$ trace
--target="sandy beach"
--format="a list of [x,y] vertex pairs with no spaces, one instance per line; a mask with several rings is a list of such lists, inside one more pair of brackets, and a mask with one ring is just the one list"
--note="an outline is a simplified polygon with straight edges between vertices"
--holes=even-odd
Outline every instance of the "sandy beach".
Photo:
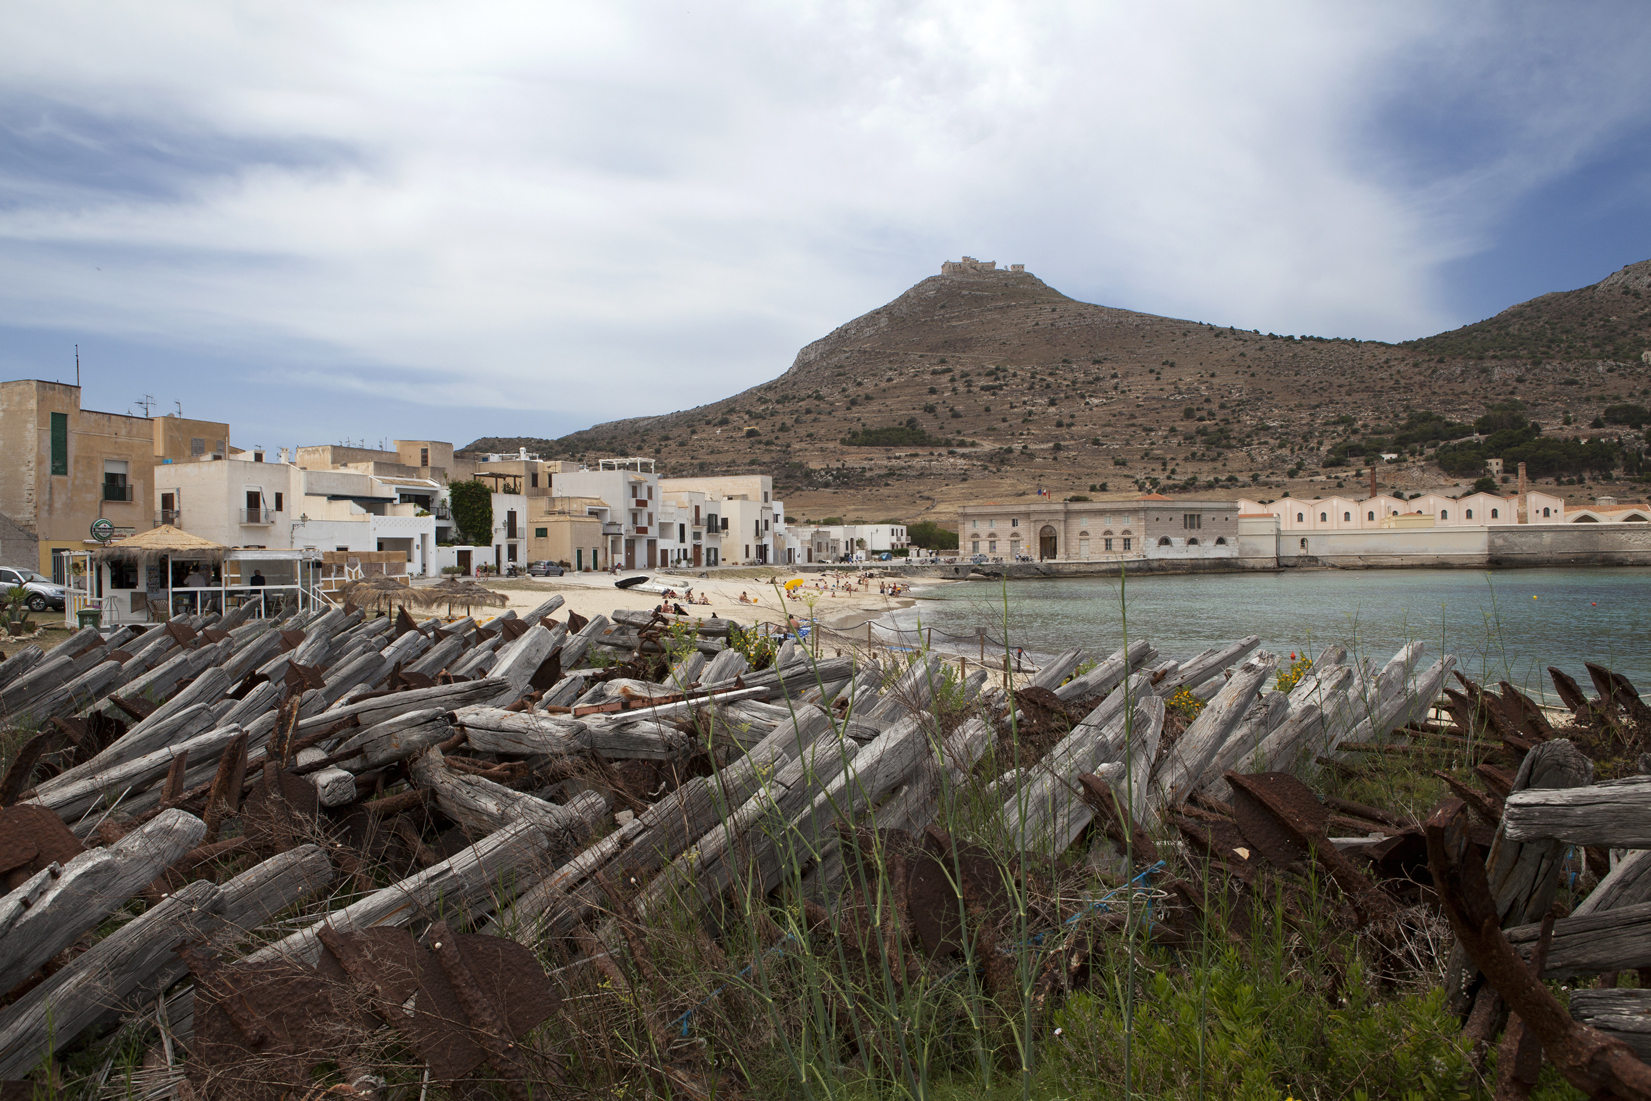
[[[696,600],[704,595],[710,603],[695,603],[693,614],[714,614],[744,624],[759,622],[784,624],[790,616],[807,623],[812,613],[827,628],[843,633],[915,603],[909,595],[892,596],[878,591],[879,584],[892,585],[897,579],[846,574],[827,577],[789,572],[741,570],[736,576],[720,576],[714,571],[707,577],[646,573],[659,582],[676,587],[679,594],[690,588]],[[509,598],[508,608],[522,613],[538,605],[553,593],[563,595],[566,608],[586,617],[609,615],[616,609],[648,611],[667,599],[657,594],[616,588],[616,581],[645,571],[627,571],[620,573],[580,573],[548,578],[486,579],[483,584]],[[794,595],[784,595],[787,581],[802,580]],[[950,582],[925,580],[916,589]]]

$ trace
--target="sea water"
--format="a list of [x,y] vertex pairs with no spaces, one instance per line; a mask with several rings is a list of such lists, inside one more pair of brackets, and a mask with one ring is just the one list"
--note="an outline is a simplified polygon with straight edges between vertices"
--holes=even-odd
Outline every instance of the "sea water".
[[965,582],[926,589],[915,606],[883,617],[878,626],[900,627],[909,641],[916,629],[933,629],[933,642],[956,652],[975,653],[978,628],[987,628],[989,652],[1001,655],[1005,646],[1025,649],[1028,662],[1077,645],[1101,656],[1119,648],[1125,638],[1147,638],[1165,658],[1183,658],[1252,634],[1280,658],[1315,655],[1329,644],[1344,644],[1358,657],[1383,662],[1408,641],[1424,641],[1426,665],[1442,650],[1457,655],[1457,669],[1479,682],[1509,681],[1551,702],[1556,698],[1546,666],[1561,667],[1592,695],[1585,659],[1622,672],[1643,692],[1651,693],[1651,568],[1556,568],[1484,572],[1463,570],[1330,570]]

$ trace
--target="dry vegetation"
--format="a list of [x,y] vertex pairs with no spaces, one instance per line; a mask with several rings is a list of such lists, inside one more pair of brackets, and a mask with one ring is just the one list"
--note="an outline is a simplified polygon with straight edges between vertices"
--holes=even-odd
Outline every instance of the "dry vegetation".
[[[1288,490],[1298,496],[1364,487],[1362,469],[1323,467],[1329,449],[1347,436],[1393,428],[1417,411],[1469,423],[1493,403],[1515,399],[1553,436],[1600,435],[1589,427],[1607,406],[1651,397],[1646,300],[1650,261],[1626,268],[1596,286],[1539,298],[1465,329],[1401,345],[1259,332],[1109,308],[1071,300],[1028,273],[932,277],[806,348],[783,376],[730,398],[681,412],[603,424],[558,440],[489,438],[473,442],[471,452],[528,446],[548,457],[657,456],[666,474],[714,474],[758,469],[771,473],[794,518],[950,519],[960,502],[1025,495],[1041,485],[1055,496],[1127,496],[1151,484],[1223,498]],[[1423,461],[1383,466],[1383,485],[1417,491],[1459,484]],[[890,447],[847,446],[840,441],[860,431],[909,428],[912,444]],[[1607,434],[1639,448],[1640,436],[1613,426]],[[1587,489],[1562,490],[1586,500]]]

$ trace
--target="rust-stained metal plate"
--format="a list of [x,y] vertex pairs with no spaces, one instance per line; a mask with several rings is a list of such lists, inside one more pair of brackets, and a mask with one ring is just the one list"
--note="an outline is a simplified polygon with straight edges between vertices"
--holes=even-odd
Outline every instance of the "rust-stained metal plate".
[[940,958],[961,952],[964,932],[974,932],[986,925],[995,925],[1007,908],[1009,897],[1002,871],[986,850],[974,845],[955,845],[932,834],[924,839],[922,851],[910,856],[906,906],[915,932],[930,958]]
[[[1247,784],[1232,784],[1232,804],[1235,823],[1246,840],[1271,863],[1282,869],[1291,868],[1309,857],[1309,847],[1302,833],[1323,833],[1328,819],[1327,813],[1314,794],[1300,781],[1285,773],[1259,773],[1246,776]],[[1300,826],[1294,830],[1285,824],[1285,819]]]
[[[29,877],[54,863],[65,864],[86,850],[55,811],[38,804],[23,803],[0,809],[0,854],[7,865],[3,878],[4,890],[13,890]],[[13,863],[7,850],[13,843],[33,851],[24,860]]]
[[241,807],[243,831],[259,851],[284,851],[315,836],[319,819],[319,801],[314,785],[302,777],[266,766],[263,776],[255,782]]
[[[326,951],[317,970],[324,976],[348,985],[373,1011],[408,1037],[438,1080],[450,1082],[470,1075],[489,1057],[435,952],[417,943],[408,929],[377,928],[350,932],[324,931],[321,935]],[[526,1034],[558,1009],[560,1002],[531,950],[515,942],[492,936],[463,934],[451,937],[476,985],[475,992],[512,1039]]]
[[192,1042],[188,1071],[191,1082],[216,1101],[277,1101],[311,1084],[316,1066],[339,1061],[363,1041],[373,1023],[352,1007],[337,984],[323,977],[316,969],[294,961],[224,964],[187,950],[182,953],[197,981]]

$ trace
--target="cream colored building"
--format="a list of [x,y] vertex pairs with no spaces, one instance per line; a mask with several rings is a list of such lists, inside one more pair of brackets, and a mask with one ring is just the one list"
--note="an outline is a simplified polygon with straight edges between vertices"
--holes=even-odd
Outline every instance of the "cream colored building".
[[90,532],[94,522],[107,519],[117,537],[148,530],[160,520],[158,500],[152,495],[152,472],[159,464],[184,461],[207,454],[226,455],[230,449],[229,424],[169,416],[152,418],[83,410],[79,386],[34,380],[0,382],[0,544],[0,563],[34,569],[59,581],[65,580],[61,555],[99,545]]
[[1395,526],[1395,518],[1420,515],[1431,518],[1431,527],[1497,526],[1521,523],[1561,523],[1567,518],[1564,498],[1533,490],[1526,493],[1527,520],[1519,519],[1519,497],[1476,492],[1456,498],[1438,494],[1425,494],[1409,500],[1386,494],[1360,500],[1342,495],[1310,499],[1287,497],[1266,503],[1243,499],[1239,503],[1244,514],[1268,514],[1278,519],[1281,532],[1306,532],[1390,528]]

